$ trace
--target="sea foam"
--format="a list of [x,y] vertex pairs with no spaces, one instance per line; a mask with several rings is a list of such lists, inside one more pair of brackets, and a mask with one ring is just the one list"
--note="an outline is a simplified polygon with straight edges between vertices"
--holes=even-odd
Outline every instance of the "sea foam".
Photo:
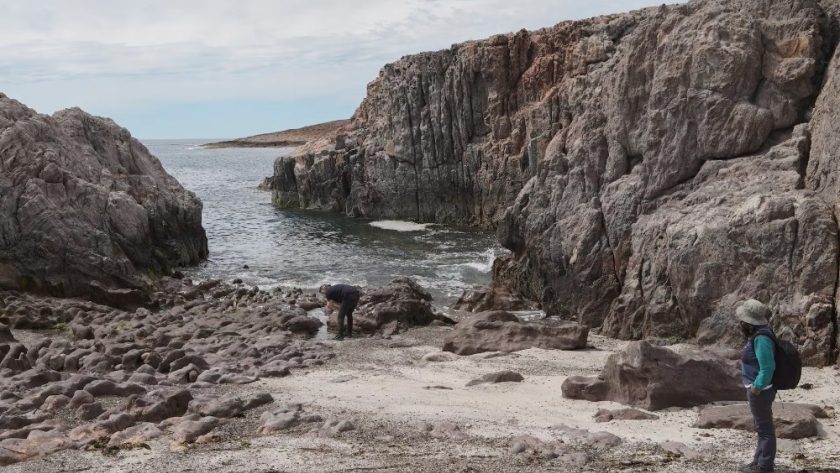
[[370,225],[378,228],[402,232],[406,232],[421,231],[425,230],[433,224],[423,224],[407,221],[384,220],[382,221],[375,221],[370,223]]

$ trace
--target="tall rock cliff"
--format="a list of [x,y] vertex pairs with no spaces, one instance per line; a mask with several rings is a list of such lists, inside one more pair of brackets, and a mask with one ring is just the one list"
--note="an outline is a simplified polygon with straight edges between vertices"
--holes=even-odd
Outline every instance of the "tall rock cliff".
[[111,120],[92,116],[78,109],[63,110],[51,116],[41,115],[0,93],[0,288],[23,290],[61,296],[84,296],[99,300],[108,298],[111,289],[147,289],[157,275],[168,273],[173,266],[194,263],[207,256],[207,240],[201,224],[202,202],[169,175],[143,145]]
[[373,218],[399,218],[496,228],[502,244],[513,252],[495,264],[495,276],[528,297],[541,301],[548,312],[569,316],[620,338],[697,338],[701,343],[738,342],[732,313],[737,302],[752,296],[772,305],[778,334],[799,344],[809,364],[829,363],[835,356],[837,340],[838,231],[836,209],[840,196],[840,152],[837,143],[839,59],[831,59],[837,40],[836,2],[811,0],[699,0],[676,6],[665,6],[455,45],[450,50],[409,56],[384,68],[347,129],[277,160],[273,185],[275,205],[313,207]]

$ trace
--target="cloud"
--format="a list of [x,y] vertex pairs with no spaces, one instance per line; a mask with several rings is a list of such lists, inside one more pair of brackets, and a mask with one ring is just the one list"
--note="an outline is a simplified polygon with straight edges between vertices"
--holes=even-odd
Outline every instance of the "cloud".
[[557,22],[648,6],[653,0],[602,1],[592,0],[406,0],[399,1],[275,0],[130,1],[120,0],[30,0],[26,2],[5,1],[0,27],[0,90],[45,113],[77,104],[87,110],[115,113],[152,109],[162,104],[241,101],[299,101],[309,98],[337,97],[357,104],[364,95],[366,83],[375,78],[381,66],[406,54],[445,48],[456,42],[487,37],[492,34],[551,26]]

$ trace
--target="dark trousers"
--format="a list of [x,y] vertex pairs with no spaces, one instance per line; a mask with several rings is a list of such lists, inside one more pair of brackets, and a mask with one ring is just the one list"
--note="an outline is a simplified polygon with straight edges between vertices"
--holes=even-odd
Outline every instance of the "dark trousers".
[[353,313],[360,299],[360,295],[357,291],[357,293],[348,294],[344,299],[342,303],[337,317],[338,327],[338,332],[339,336],[344,336],[345,333],[344,328],[344,320],[346,315],[347,321],[347,334],[352,336],[353,322]]
[[754,456],[754,460],[762,468],[770,470],[774,469],[774,463],[776,452],[776,439],[772,409],[772,405],[776,396],[776,391],[773,387],[767,390],[761,391],[759,395],[754,395],[748,388],[747,392],[750,409],[753,417],[755,430],[758,435],[757,447]]

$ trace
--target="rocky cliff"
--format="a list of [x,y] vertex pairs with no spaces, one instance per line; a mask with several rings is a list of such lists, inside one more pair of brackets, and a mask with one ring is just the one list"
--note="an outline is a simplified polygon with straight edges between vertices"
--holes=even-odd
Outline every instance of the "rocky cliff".
[[838,211],[840,196],[838,128],[840,58],[832,56],[838,39],[837,1],[795,0],[703,0],[562,24],[534,32],[525,31],[457,45],[448,50],[409,56],[384,68],[348,126],[331,137],[309,145],[275,162],[274,203],[281,207],[311,207],[374,218],[397,218],[472,225],[497,229],[501,243],[513,252],[495,264],[495,279],[540,302],[548,312],[571,317],[620,338],[695,338],[704,343],[737,341],[732,312],[737,302],[751,296],[769,303],[777,314],[773,322],[782,337],[798,342],[808,364],[832,362],[837,351]]
[[114,289],[144,289],[160,275],[168,273],[173,266],[194,263],[207,256],[207,240],[201,224],[202,202],[165,172],[159,161],[138,141],[111,120],[92,116],[78,109],[63,110],[51,116],[41,115],[0,93],[0,288],[23,290],[60,296],[84,296],[99,300],[120,297],[120,293],[108,293]]

